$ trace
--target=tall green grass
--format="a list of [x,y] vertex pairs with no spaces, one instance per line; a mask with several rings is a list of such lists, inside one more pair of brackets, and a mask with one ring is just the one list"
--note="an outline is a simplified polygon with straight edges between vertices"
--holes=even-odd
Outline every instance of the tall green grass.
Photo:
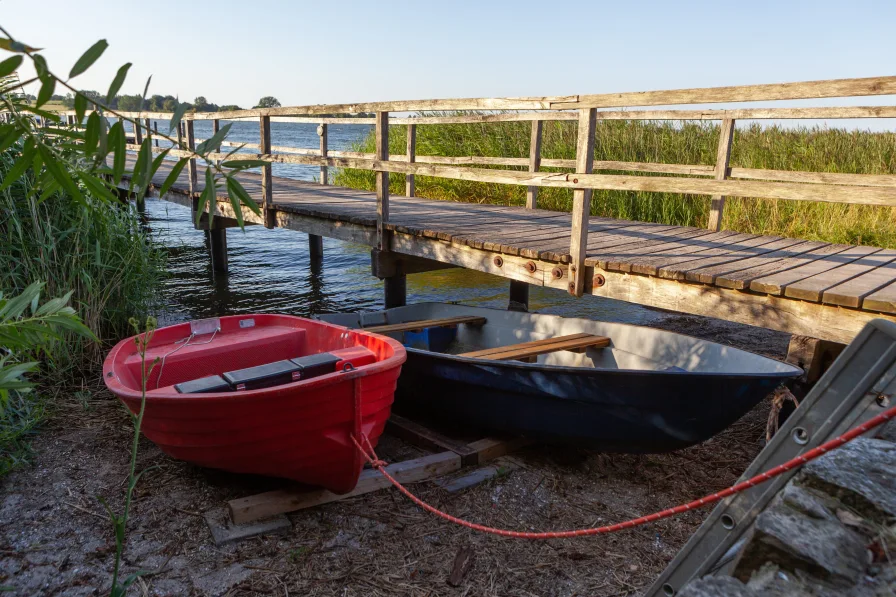
[[[164,271],[164,254],[141,224],[132,206],[111,204],[93,197],[83,189],[86,204],[80,204],[59,190],[42,198],[30,193],[35,183],[33,171],[28,170],[12,185],[0,192],[0,288],[6,296],[18,295],[33,282],[45,282],[44,296],[57,297],[73,291],[71,303],[85,324],[103,341],[113,341],[129,334],[129,317],[152,312]],[[0,476],[28,459],[30,452],[29,439],[58,396],[64,399],[75,398],[94,383],[83,381],[98,379],[97,369],[104,352],[102,344],[72,334],[41,348],[41,355],[33,355],[41,364],[37,390],[26,393],[12,392],[5,409],[0,409]],[[0,155],[0,181],[4,178],[16,158],[18,149],[14,148]]]
[[[735,130],[730,166],[737,167],[866,174],[896,174],[896,134],[814,127],[787,128],[755,125]],[[833,242],[896,247],[896,208],[763,199],[728,198],[722,227],[743,232],[773,234]],[[625,121],[598,121],[595,143],[595,160],[714,165],[719,134],[719,125],[704,123]],[[505,122],[499,123],[423,125],[417,127],[417,155],[528,157],[531,126],[528,122]],[[709,212],[709,196],[594,190],[592,215],[679,225],[706,226]],[[524,205],[526,187],[473,182],[417,176],[416,195],[435,199],[509,205]],[[576,123],[551,121],[544,124],[542,158],[575,159]],[[565,189],[539,188],[538,203],[540,208],[569,211],[572,204],[572,192]],[[336,173],[335,184],[369,190],[374,188],[373,172],[343,169]],[[406,126],[390,126],[390,154],[405,154]],[[404,195],[404,175],[390,176],[390,192]],[[373,132],[354,147],[354,151],[374,152]],[[636,175],[636,172],[604,172]]]

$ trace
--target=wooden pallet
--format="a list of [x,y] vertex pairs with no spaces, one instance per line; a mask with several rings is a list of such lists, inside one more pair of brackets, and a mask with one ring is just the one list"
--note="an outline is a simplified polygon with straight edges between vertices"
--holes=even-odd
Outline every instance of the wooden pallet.
[[[422,457],[392,464],[385,468],[400,483],[412,483],[433,479],[457,471],[466,466],[475,466],[505,455],[531,443],[523,438],[498,438],[490,437],[467,443],[453,439],[413,421],[393,414],[388,423],[387,432],[419,447],[436,452]],[[391,486],[390,482],[377,470],[366,469],[362,472],[356,488],[347,494],[339,495],[323,489],[280,489],[229,501],[227,506],[233,524],[243,524],[285,513],[304,509],[365,494]]]

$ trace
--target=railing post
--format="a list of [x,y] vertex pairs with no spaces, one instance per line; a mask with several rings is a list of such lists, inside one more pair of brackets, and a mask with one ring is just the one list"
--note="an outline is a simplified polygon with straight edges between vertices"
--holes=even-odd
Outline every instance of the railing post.
[[[195,158],[191,158],[188,162],[189,189],[190,195],[193,200],[194,207],[193,211],[195,212],[196,196],[198,189],[198,181],[197,164]],[[183,123],[184,127],[187,148],[191,151],[195,150],[195,145],[194,120],[187,120]]]
[[[533,120],[532,123],[530,144],[529,165],[529,172],[535,173],[539,171],[541,160],[541,153],[543,126],[543,120]],[[538,186],[529,186],[527,189],[527,196],[526,207],[534,210],[537,206],[537,198]]]
[[[571,295],[581,296],[585,289],[585,261],[587,252],[588,230],[592,193],[592,189],[574,189],[573,196],[571,244],[570,248],[571,262],[569,269],[569,279],[568,290]],[[576,158],[576,174],[591,174],[593,166],[594,138],[596,123],[596,109],[592,108],[579,109]]]
[[[377,248],[382,251],[389,250],[387,239],[387,232],[384,227],[389,219],[389,173],[381,170],[376,170],[377,221]],[[387,161],[389,157],[389,151],[388,112],[377,112],[375,122],[375,161]]]
[[[220,124],[219,119],[213,119],[212,122],[212,135],[216,134],[219,132]],[[216,160],[215,163],[220,166],[220,160]]]
[[184,123],[180,122],[177,126],[177,137],[178,149],[182,149],[183,145],[184,129]]
[[[261,176],[262,198],[265,220],[264,225],[268,228],[275,228],[275,213],[273,209],[272,198],[272,165],[268,163],[261,168]],[[269,156],[271,152],[271,133],[270,116],[260,116],[260,153],[265,156]]]
[[145,126],[146,130],[146,137],[151,139],[152,137],[151,119],[147,117],[144,121]]
[[159,147],[158,132],[158,123],[157,121],[153,123],[153,129],[155,138],[154,141],[155,147]]
[[134,133],[135,137],[135,144],[139,145],[142,144],[143,136],[141,128],[139,122],[139,118],[135,118],[133,122]]
[[[317,131],[319,136],[319,145],[320,155],[323,159],[327,157],[328,147],[328,126],[325,122],[318,125]],[[320,180],[321,184],[328,185],[328,167],[323,164],[320,167]]]
[[[715,180],[725,180],[728,174],[730,157],[734,128],[735,119],[724,119],[721,124],[720,129],[720,136],[717,151],[717,158],[715,168]],[[726,197],[721,195],[717,195],[712,197],[709,217],[708,222],[708,229],[716,231],[720,231],[722,222],[724,206]]]
[[[407,127],[407,144],[406,153],[408,163],[415,163],[416,159],[416,124],[409,124]],[[406,197],[415,197],[415,174],[406,174]]]

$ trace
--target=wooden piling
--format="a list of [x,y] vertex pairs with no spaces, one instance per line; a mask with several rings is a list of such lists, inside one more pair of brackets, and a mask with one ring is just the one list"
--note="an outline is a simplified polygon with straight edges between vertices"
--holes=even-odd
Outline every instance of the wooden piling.
[[[728,177],[728,173],[734,128],[734,119],[727,118],[722,121],[720,128],[720,136],[717,151],[717,158],[715,168],[715,180],[726,180]],[[719,231],[721,227],[726,196],[722,195],[714,195],[712,198],[709,218],[708,223],[708,229],[715,231]]]
[[[261,179],[262,201],[264,212],[264,225],[268,228],[274,228],[276,224],[276,213],[273,207],[273,191],[272,186],[273,182],[272,171],[272,165],[269,163],[261,168]],[[260,129],[260,153],[267,157],[271,155],[271,126],[270,116],[264,115],[259,117]]]
[[[568,292],[575,296],[581,296],[585,289],[585,262],[587,250],[588,227],[593,189],[587,188],[576,188],[573,192],[572,227],[570,252],[571,258],[569,273]],[[596,108],[587,108],[579,110],[576,161],[576,174],[591,174],[593,166],[594,138],[596,123]],[[573,176],[573,183],[577,183],[578,179]]]

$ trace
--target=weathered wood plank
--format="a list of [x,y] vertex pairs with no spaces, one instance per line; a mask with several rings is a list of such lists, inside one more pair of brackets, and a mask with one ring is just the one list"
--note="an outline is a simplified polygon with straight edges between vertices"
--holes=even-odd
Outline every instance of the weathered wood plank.
[[896,251],[883,249],[869,254],[847,264],[804,279],[789,285],[785,290],[784,296],[810,301],[821,301],[825,291],[869,271],[882,266],[896,259]]
[[[278,490],[229,501],[228,506],[233,523],[240,524],[275,515],[307,508],[360,495],[391,486],[390,482],[377,470],[368,469],[362,472],[358,483],[354,490],[346,494],[338,495],[323,489],[312,490],[290,489]],[[437,477],[461,469],[461,457],[453,452],[448,451],[390,465],[385,470],[400,483],[412,483]]]
[[[265,226],[273,229],[275,216],[273,209],[273,183],[272,166],[269,164],[261,167],[261,201],[265,216]],[[271,151],[271,130],[270,117],[266,116],[259,117],[260,133],[260,141],[259,146],[262,155],[270,155]]]
[[[715,180],[723,180],[727,179],[732,144],[734,133],[734,125],[735,121],[732,119],[724,119],[720,126],[720,136],[717,149],[717,155],[715,169]],[[718,231],[721,229],[725,199],[725,195],[713,195],[712,197],[708,225],[709,230]]]
[[477,316],[459,316],[448,318],[424,320],[381,325],[363,328],[364,331],[380,334],[400,333],[410,331],[421,331],[426,328],[433,327],[452,327],[463,324],[478,326],[484,325],[487,321],[486,318]]
[[657,275],[660,268],[719,254],[730,251],[731,247],[748,240],[758,238],[758,235],[754,235],[729,231],[722,231],[704,237],[700,237],[691,241],[683,242],[681,247],[668,249],[640,257],[633,263],[630,272],[651,275]]
[[[328,153],[328,123],[320,123],[317,130],[319,137],[319,152],[321,157],[327,157]],[[324,165],[320,165],[320,183],[324,185],[329,185],[328,167]]]
[[863,301],[862,307],[867,310],[874,311],[878,311],[886,313],[896,313],[896,282],[893,282],[888,285],[867,296]]
[[761,245],[749,251],[746,256],[733,260],[727,260],[686,272],[685,278],[690,281],[717,284],[718,277],[726,273],[748,268],[764,263],[775,262],[798,253],[804,249],[808,250],[825,243],[813,244],[798,240],[785,238]]
[[753,291],[775,295],[783,295],[786,287],[799,281],[833,269],[852,262],[880,250],[879,248],[858,246],[860,247],[849,247],[843,250],[783,272],[778,272],[752,281],[749,288]]
[[[585,260],[587,256],[588,234],[588,220],[590,216],[591,206],[592,190],[585,188],[576,188],[573,193],[572,222],[570,253],[570,280],[567,292],[575,296],[582,296],[585,286]],[[592,170],[594,154],[594,138],[596,123],[596,109],[586,109],[579,111],[576,157],[576,175],[580,174],[585,175],[590,174]],[[573,182],[578,184],[579,178],[574,177]]]
[[605,347],[610,345],[610,338],[580,333],[511,345],[491,348],[459,354],[458,356],[469,358],[477,358],[489,360],[512,360],[528,358],[552,352],[581,349],[591,347]]
[[724,287],[743,290],[749,288],[757,290],[751,286],[753,281],[773,275],[779,272],[785,272],[824,258],[847,250],[850,245],[834,245],[818,242],[816,247],[798,254],[794,254],[781,260],[751,265],[737,271],[729,272],[717,277],[716,284]]
[[896,279],[896,261],[892,261],[875,268],[842,283],[825,290],[822,299],[823,303],[856,308],[862,306],[864,298],[872,294],[876,291],[887,286]]

